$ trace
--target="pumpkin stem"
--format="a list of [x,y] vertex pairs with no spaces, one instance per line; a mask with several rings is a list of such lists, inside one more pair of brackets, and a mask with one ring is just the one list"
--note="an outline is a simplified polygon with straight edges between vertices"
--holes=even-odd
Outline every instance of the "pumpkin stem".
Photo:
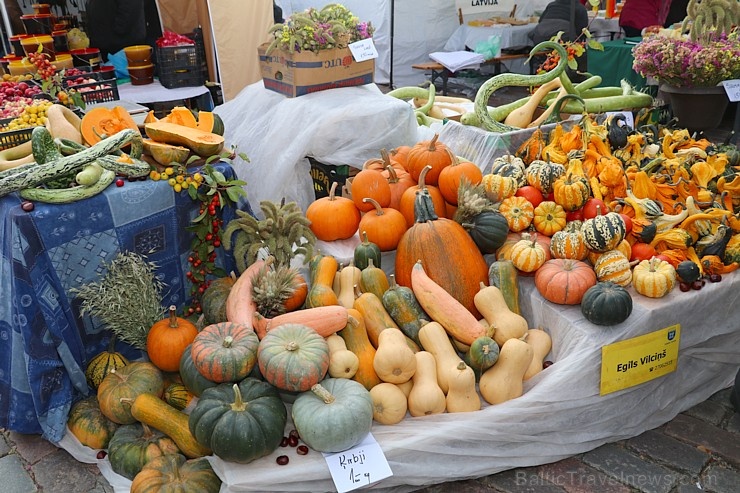
[[229,335],[224,338],[222,345],[225,348],[231,348],[233,344],[233,336]]
[[170,305],[169,310],[169,327],[172,328],[178,328],[178,318],[176,314],[176,306],[174,305]]
[[177,462],[179,460],[175,454],[169,454],[169,460],[171,464],[172,478],[170,482],[172,484],[176,484],[180,483],[181,479],[180,469]]
[[432,169],[432,165],[426,165],[421,171],[418,180],[418,184],[419,190],[424,190],[426,189],[426,185],[425,181],[427,173]]
[[382,207],[380,205],[376,200],[369,197],[366,197],[361,200],[366,203],[370,203],[374,206],[376,211],[375,211],[377,216],[381,216],[385,214]]
[[435,133],[433,137],[428,143],[428,149],[430,152],[436,150],[436,145],[439,135],[440,134]]
[[326,389],[318,383],[311,386],[311,391],[326,404],[330,404],[335,401],[335,397]]
[[362,232],[362,241],[364,246],[365,246],[370,243],[368,238],[367,233],[364,229]]
[[236,412],[240,412],[245,410],[247,406],[242,397],[238,384],[233,384],[234,397],[234,401],[231,405],[231,410]]
[[395,279],[395,275],[393,274],[389,274],[389,289],[394,289],[398,288],[398,286]]
[[457,366],[456,369],[462,371],[466,370],[467,366],[463,361],[460,361]]
[[296,351],[298,348],[299,350],[299,345],[294,341],[289,341],[285,346],[285,350],[290,351]]
[[338,187],[338,182],[334,181],[336,182],[333,182],[329,191],[328,201],[333,201],[335,200],[335,196],[337,185]]
[[154,435],[154,434],[151,429],[147,424],[142,422],[141,424],[143,429],[143,433],[142,438],[146,439],[147,440]]
[[116,334],[114,332],[111,336],[108,346],[107,351],[109,353],[115,353],[115,346],[117,338]]

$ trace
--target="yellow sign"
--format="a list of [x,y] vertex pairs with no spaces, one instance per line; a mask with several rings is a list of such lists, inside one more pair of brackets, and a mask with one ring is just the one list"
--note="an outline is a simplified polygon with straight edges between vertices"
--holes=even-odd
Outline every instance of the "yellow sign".
[[676,324],[648,334],[615,343],[602,347],[602,358],[600,396],[637,385],[675,371],[677,365],[680,336],[680,324]]

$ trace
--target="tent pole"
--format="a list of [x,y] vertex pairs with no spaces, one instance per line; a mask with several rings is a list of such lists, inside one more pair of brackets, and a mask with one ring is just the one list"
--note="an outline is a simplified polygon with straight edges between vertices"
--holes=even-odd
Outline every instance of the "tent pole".
[[394,20],[395,0],[391,0],[391,7],[390,30],[390,58],[389,81],[389,86],[391,90],[394,89],[393,78],[393,69],[394,59],[393,55],[394,37]]

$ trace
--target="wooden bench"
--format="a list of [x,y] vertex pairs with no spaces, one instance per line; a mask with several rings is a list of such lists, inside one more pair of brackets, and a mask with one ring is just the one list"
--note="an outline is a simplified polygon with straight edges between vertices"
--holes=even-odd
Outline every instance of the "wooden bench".
[[[448,79],[453,73],[451,72],[441,64],[433,61],[423,63],[413,64],[411,68],[422,70],[426,72],[430,72],[430,80],[433,85],[439,76],[442,80],[442,89],[441,94],[446,95]],[[498,57],[487,60],[480,65],[494,65],[494,75],[502,73],[502,63],[517,59],[525,59],[530,56],[527,54],[503,54]]]

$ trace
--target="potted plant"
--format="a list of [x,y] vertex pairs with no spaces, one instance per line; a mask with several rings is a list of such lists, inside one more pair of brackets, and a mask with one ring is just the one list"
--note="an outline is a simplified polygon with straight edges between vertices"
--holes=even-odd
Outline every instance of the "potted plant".
[[[666,96],[679,123],[691,130],[702,130],[714,128],[720,124],[728,102],[722,81],[740,78],[740,33],[736,27],[740,18],[740,3],[736,0],[716,0],[700,3],[696,0],[690,0],[687,9],[687,16],[680,29],[664,29],[647,36],[633,48],[634,61],[633,66],[634,70],[644,76],[656,79],[661,90]],[[717,16],[718,11],[724,12],[724,16]]]

